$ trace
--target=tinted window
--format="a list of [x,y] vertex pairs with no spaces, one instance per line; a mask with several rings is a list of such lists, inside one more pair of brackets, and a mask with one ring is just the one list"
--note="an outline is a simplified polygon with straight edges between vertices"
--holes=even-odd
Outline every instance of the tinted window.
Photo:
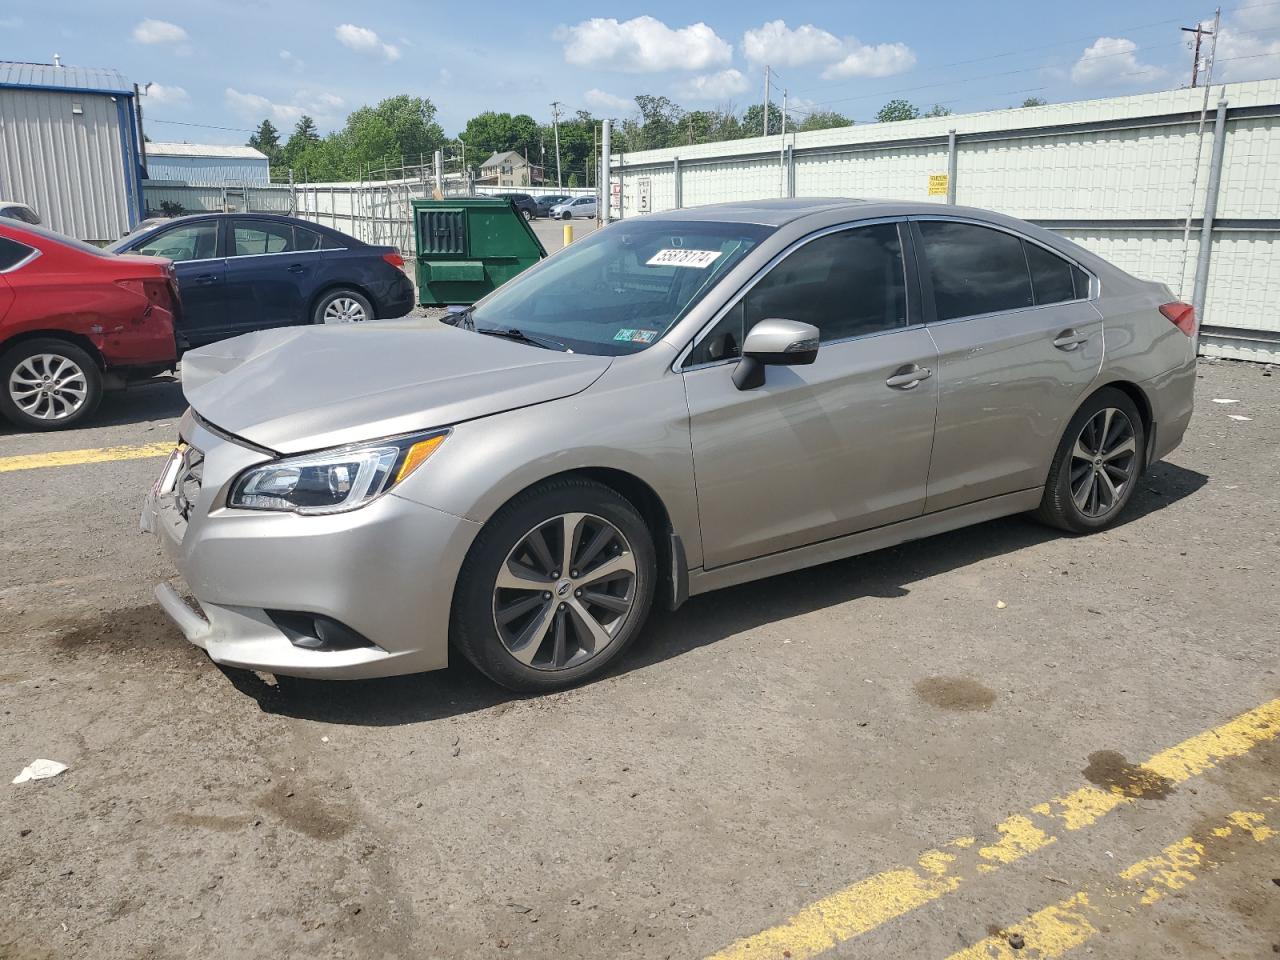
[[321,248],[321,238],[320,234],[307,228],[294,226],[295,245],[295,249],[301,251],[317,250]]
[[289,252],[293,250],[293,229],[291,224],[266,221],[238,220],[232,222],[232,241],[229,256],[245,256]]
[[1048,304],[1073,300],[1087,295],[1087,284],[1082,292],[1076,290],[1074,273],[1079,272],[1072,264],[1037,244],[1024,242],[1026,257],[1031,274],[1035,304]]
[[210,259],[216,257],[217,237],[217,224],[213,221],[203,221],[186,225],[161,232],[143,242],[133,251],[140,254],[165,257],[177,262],[199,259]]
[[904,265],[897,224],[889,223],[857,228],[821,237],[796,250],[761,279],[693,350],[686,366],[739,356],[743,337],[755,324],[764,319],[783,318],[811,324],[818,328],[823,343],[892,329],[908,323]]
[[23,260],[33,252],[33,248],[4,237],[0,237],[0,271],[8,270]]
[[341,240],[325,233],[322,238],[321,249],[346,249],[348,244]]
[[590,198],[579,198],[574,201],[572,205],[578,206],[582,205],[586,205],[594,203],[594,200]]
[[923,252],[928,275],[932,282],[937,319],[941,320],[1033,306],[1032,287],[1021,240],[1014,235],[997,230],[965,223],[942,221],[919,221],[918,226],[923,239]]

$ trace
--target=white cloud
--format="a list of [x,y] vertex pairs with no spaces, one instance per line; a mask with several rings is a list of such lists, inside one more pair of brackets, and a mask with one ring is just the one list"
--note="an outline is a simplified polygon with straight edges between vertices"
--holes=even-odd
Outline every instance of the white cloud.
[[583,98],[589,106],[605,111],[612,111],[616,113],[630,112],[635,110],[636,106],[633,100],[612,94],[597,88],[591,88],[584,93]]
[[283,124],[294,124],[304,113],[318,120],[333,117],[344,102],[342,98],[328,92],[316,93],[300,90],[291,102],[277,102],[259,94],[244,92],[228,87],[224,95],[228,107],[247,118],[260,119],[265,116]]
[[144,44],[180,44],[188,40],[187,30],[178,25],[165,21],[148,18],[142,20],[134,27],[133,38],[136,42]]
[[757,29],[745,31],[743,42],[743,48],[748,60],[754,63],[782,67],[802,65],[813,62],[831,61],[840,57],[844,51],[844,45],[834,34],[810,24],[803,25],[793,30],[788,28],[784,20],[779,19],[764,24]]
[[1141,84],[1159,78],[1166,71],[1157,67],[1140,63],[1135,54],[1137,47],[1133,41],[1124,38],[1100,37],[1084,51],[1071,70],[1071,80],[1078,85]]
[[855,77],[887,77],[910,70],[916,64],[916,54],[907,44],[900,42],[873,44],[864,44],[854,38],[847,38],[845,42],[846,56],[823,71],[823,79],[833,79]]
[[164,85],[152,82],[147,86],[146,95],[149,101],[157,105],[172,106],[186,106],[189,102],[189,95],[183,87],[174,85]]
[[22,26],[23,22],[22,18],[18,17],[9,17],[7,18],[0,18],[0,28],[7,29],[16,29]]
[[[1280,75],[1280,39],[1275,37],[1280,28],[1280,4],[1264,3],[1241,7],[1221,25],[1216,52],[1217,63],[1213,72],[1215,81],[1229,80],[1234,81],[1268,78]],[[1270,34],[1265,38],[1258,38],[1257,33]],[[1204,25],[1211,27],[1211,22]]]
[[675,29],[650,16],[640,16],[623,22],[613,18],[593,18],[569,27],[561,27],[556,33],[557,39],[564,41],[564,58],[569,64],[638,73],[672,70],[702,70],[730,63],[733,47],[721,38],[707,25],[701,22]]
[[290,66],[296,71],[301,72],[305,67],[305,61],[285,48],[279,51],[279,57],[285,64]]
[[401,57],[400,49],[394,45],[383,42],[374,30],[349,23],[344,23],[335,28],[335,36],[340,43],[352,50],[357,52],[381,57],[389,62],[397,60]]
[[678,95],[689,100],[723,100],[743,92],[748,88],[747,78],[738,70],[731,68],[715,73],[693,77],[681,84],[678,90]]

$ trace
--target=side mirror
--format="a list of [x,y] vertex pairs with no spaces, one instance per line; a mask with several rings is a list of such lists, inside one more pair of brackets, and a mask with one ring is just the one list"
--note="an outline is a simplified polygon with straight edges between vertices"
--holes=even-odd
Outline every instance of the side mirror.
[[818,354],[820,335],[818,329],[812,325],[790,320],[774,318],[763,320],[753,326],[743,342],[742,358],[733,373],[733,384],[740,390],[755,389],[765,382],[765,365],[805,365],[814,363]]

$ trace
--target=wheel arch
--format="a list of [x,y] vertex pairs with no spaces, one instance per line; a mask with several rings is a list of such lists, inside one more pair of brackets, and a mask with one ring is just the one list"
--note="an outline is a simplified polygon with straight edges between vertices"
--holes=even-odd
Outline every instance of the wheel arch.
[[1141,417],[1145,440],[1142,464],[1144,471],[1151,462],[1151,454],[1154,446],[1156,427],[1151,401],[1141,386],[1131,380],[1117,379],[1099,385],[1083,399],[1077,409],[1100,391],[1107,388],[1116,389],[1128,396],[1136,406]]
[[94,361],[101,372],[105,372],[108,366],[102,353],[89,337],[76,333],[58,329],[48,330],[36,329],[38,330],[26,330],[0,341],[0,355],[6,354],[9,350],[23,343],[35,340],[59,340],[78,347],[86,352]]

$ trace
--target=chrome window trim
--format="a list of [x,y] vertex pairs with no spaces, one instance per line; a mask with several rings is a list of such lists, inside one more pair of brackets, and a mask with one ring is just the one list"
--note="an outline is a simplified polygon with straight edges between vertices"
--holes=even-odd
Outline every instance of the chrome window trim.
[[[914,214],[904,218],[910,222],[939,221],[964,223],[1005,233],[1037,246],[1067,262],[1081,271],[1089,278],[1089,291],[1088,296],[1042,304],[1038,304],[979,314],[967,315],[940,320],[926,321],[925,325],[931,327],[994,317],[1073,304],[1094,302],[1100,295],[1101,281],[1097,274],[1074,258],[1050,246],[1009,227],[988,221],[957,215]],[[1034,294],[1034,281],[1028,264],[1028,274]],[[923,249],[919,251],[920,258],[928,258]]]
[[254,257],[301,256],[320,253],[321,249],[312,249],[314,250],[296,251],[282,251],[246,254],[240,254],[230,255],[221,259],[232,260],[239,260]]
[[24,241],[8,238],[13,242],[27,248],[30,252],[18,261],[6,268],[0,270],[0,274],[7,274],[15,272],[30,263],[37,259],[42,255],[42,251],[38,248],[32,246]]
[[[740,356],[684,367],[682,365],[692,350],[755,285],[784,259],[803,246],[828,235],[862,227],[891,223],[905,223],[908,219],[904,214],[851,221],[823,228],[795,240],[766,263],[746,282],[680,350],[671,366],[672,371],[678,374],[738,362]],[[853,336],[819,343],[819,349],[866,338],[913,329],[926,325],[922,322]],[[905,249],[902,255],[908,318],[910,316],[912,293]]]

